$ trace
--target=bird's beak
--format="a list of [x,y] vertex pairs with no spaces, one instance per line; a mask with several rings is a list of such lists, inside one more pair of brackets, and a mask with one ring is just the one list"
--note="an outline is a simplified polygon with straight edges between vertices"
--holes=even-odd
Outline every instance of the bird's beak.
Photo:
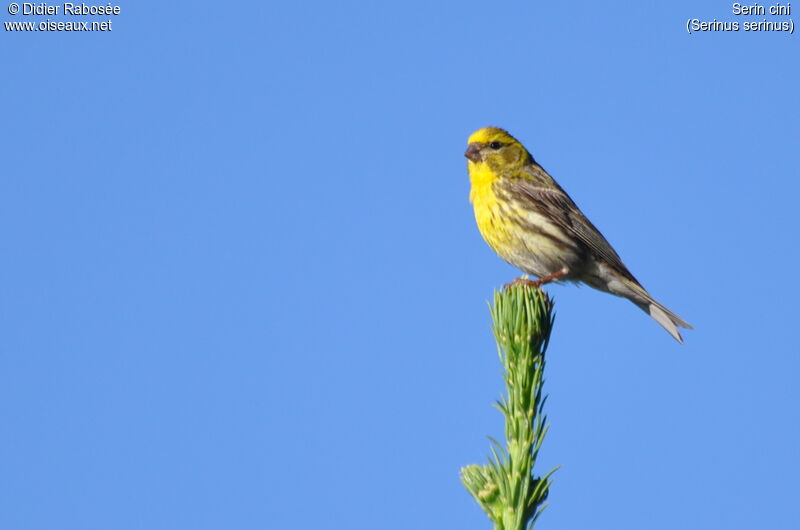
[[476,163],[481,161],[480,145],[476,143],[470,143],[464,155],[471,161]]

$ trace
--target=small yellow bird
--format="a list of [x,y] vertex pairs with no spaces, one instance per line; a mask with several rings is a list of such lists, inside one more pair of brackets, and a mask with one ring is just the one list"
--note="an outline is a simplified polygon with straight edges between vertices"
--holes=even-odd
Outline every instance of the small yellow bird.
[[679,342],[684,342],[676,327],[692,328],[689,324],[659,303],[640,285],[605,238],[583,214],[568,195],[534,159],[521,143],[502,128],[488,127],[476,131],[470,136],[465,154],[471,183],[470,197],[480,233],[492,249],[506,261],[527,273],[537,276],[539,281],[527,281],[536,287],[552,280],[582,282],[594,288],[628,299],[646,312]]

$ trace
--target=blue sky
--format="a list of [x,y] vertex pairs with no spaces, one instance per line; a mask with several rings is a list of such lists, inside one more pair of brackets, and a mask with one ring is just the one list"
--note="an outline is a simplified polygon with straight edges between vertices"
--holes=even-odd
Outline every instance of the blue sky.
[[[490,436],[502,435],[501,415],[491,407],[502,385],[486,302],[496,288],[518,275],[482,242],[472,216],[463,150],[470,132],[494,124],[511,130],[573,197],[653,295],[695,326],[681,347],[631,303],[584,287],[550,286],[558,310],[546,376],[551,428],[540,456],[539,472],[561,464],[538,529],[796,529],[798,411],[797,283],[800,120],[800,37],[783,33],[686,33],[688,18],[734,20],[729,2],[481,3],[242,3],[126,2],[107,33],[0,32],[3,113],[0,236],[4,250],[0,323],[0,527],[7,529],[490,528],[488,520],[458,481],[461,466],[486,461]],[[0,21],[43,20],[49,17],[9,16],[4,5]]]

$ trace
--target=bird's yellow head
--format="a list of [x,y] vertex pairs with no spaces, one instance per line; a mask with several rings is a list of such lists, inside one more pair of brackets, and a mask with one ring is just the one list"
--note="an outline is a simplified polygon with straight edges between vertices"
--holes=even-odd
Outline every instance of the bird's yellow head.
[[495,127],[487,127],[478,130],[471,135],[468,140],[468,147],[464,155],[468,158],[468,166],[471,174],[475,172],[483,172],[488,170],[498,176],[519,168],[533,159],[523,145],[506,131]]

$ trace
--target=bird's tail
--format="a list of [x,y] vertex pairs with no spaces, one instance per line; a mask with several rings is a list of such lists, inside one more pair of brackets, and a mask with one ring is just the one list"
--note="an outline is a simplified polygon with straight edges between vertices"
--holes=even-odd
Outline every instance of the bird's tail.
[[637,283],[627,282],[629,287],[633,292],[633,296],[627,297],[635,304],[648,314],[674,338],[680,343],[684,342],[677,328],[680,327],[689,329],[693,329],[692,326],[654,299],[642,286]]

